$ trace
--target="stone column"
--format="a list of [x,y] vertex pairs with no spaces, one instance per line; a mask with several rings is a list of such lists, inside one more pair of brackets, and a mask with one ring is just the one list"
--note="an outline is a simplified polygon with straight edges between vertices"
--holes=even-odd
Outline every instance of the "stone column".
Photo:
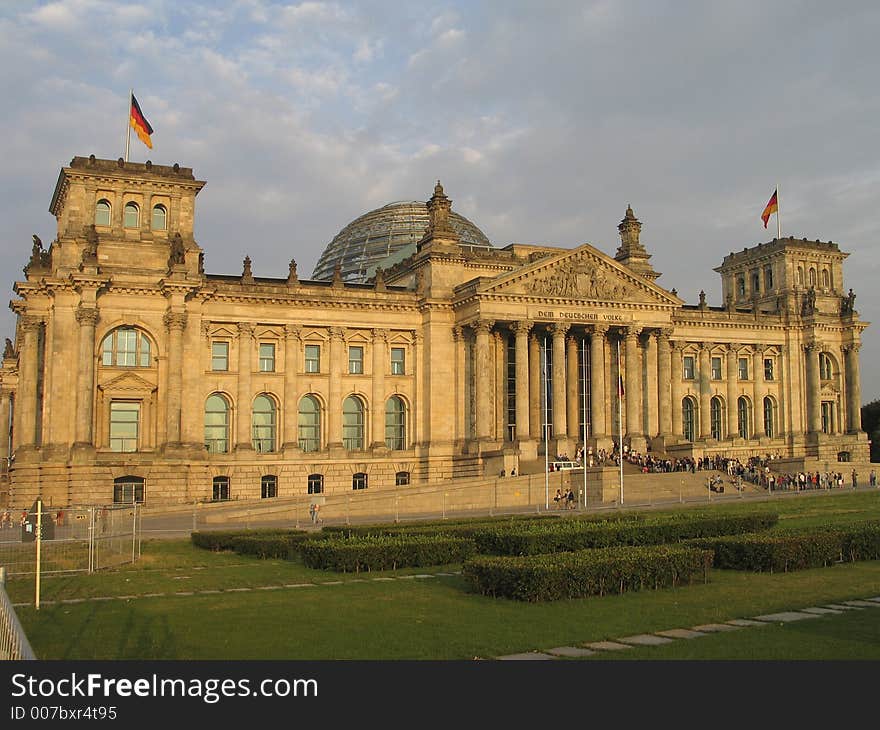
[[506,345],[506,337],[496,330],[493,334],[494,356],[494,391],[495,413],[494,426],[495,438],[502,441],[506,440],[505,425],[506,401],[505,397],[506,387],[505,353]]
[[0,391],[0,472],[6,473],[10,451],[9,435],[10,431],[10,401],[11,393],[9,389],[3,388]]
[[481,320],[474,323],[475,339],[476,401],[476,437],[481,440],[488,440],[490,436],[492,407],[492,399],[490,375],[492,371],[492,364],[489,345],[489,335],[494,322],[490,320]]
[[734,439],[738,437],[737,402],[738,383],[737,385],[738,372],[737,361],[740,344],[729,344],[726,354],[726,378],[727,394],[726,398],[727,402],[726,414],[727,418],[727,438]]
[[42,320],[36,315],[21,315],[19,324],[22,335],[22,345],[19,351],[19,381],[15,406],[19,428],[16,437],[16,447],[36,447],[37,396],[38,342],[38,335]]
[[859,357],[860,343],[854,343],[844,347],[847,406],[847,429],[849,433],[856,433],[862,430],[861,417],[861,393]]
[[671,405],[672,425],[673,435],[678,438],[683,438],[682,402],[683,398],[682,384],[683,378],[683,357],[684,343],[680,341],[671,342],[673,352],[672,363],[671,386],[672,401]]
[[606,386],[605,373],[606,369],[605,356],[605,340],[608,329],[607,325],[595,325],[591,336],[590,347],[590,356],[591,360],[590,371],[592,437],[603,440],[607,435],[606,396]]
[[699,438],[704,440],[710,437],[711,433],[710,405],[711,391],[710,392],[711,380],[710,347],[708,343],[700,343],[699,356],[698,376],[699,390]]
[[763,363],[763,350],[760,345],[755,345],[752,356],[753,382],[753,389],[752,426],[751,433],[753,438],[759,438],[764,435],[763,424],[763,403],[762,399]]
[[532,323],[525,321],[513,323],[513,329],[515,334],[516,382],[516,440],[527,440],[530,436],[530,399],[529,347],[528,336]]
[[541,392],[542,384],[542,367],[540,342],[536,333],[532,332],[529,341],[529,423],[530,435],[532,439],[539,440],[543,438],[542,431],[544,418],[541,410],[543,402],[543,397]]
[[455,440],[465,439],[467,435],[466,420],[467,403],[466,398],[467,391],[465,385],[466,372],[465,363],[465,346],[464,333],[461,326],[454,326],[452,330],[455,364],[454,374],[455,392]]
[[372,448],[382,448],[386,446],[385,439],[385,381],[386,363],[390,362],[390,352],[388,346],[389,333],[387,329],[376,328],[372,330],[373,339],[372,344],[372,411],[371,444]]
[[79,349],[76,403],[75,446],[94,446],[93,427],[94,409],[95,365],[95,329],[99,319],[98,310],[92,307],[80,307],[76,310],[76,318],[79,325]]
[[643,436],[640,413],[641,389],[641,372],[638,340],[641,329],[637,327],[627,327],[625,337],[625,394],[624,398],[625,404],[627,435],[630,439]]
[[809,343],[804,345],[805,356],[807,416],[807,429],[809,433],[819,433],[821,429],[821,417],[820,386],[818,362],[818,355],[821,347],[816,343]]
[[670,338],[673,330],[663,328],[658,335],[658,394],[659,416],[659,426],[660,436],[669,437],[673,434],[671,400],[671,382],[672,378],[671,359],[671,347]]
[[645,365],[646,369],[645,386],[645,398],[644,413],[647,426],[647,436],[652,437],[657,436],[659,432],[658,422],[659,418],[658,407],[658,350],[657,333],[649,332],[646,337],[645,344]]
[[288,324],[284,326],[285,353],[284,358],[284,403],[283,450],[298,448],[298,371],[302,357],[302,330],[300,326]]
[[570,325],[566,323],[554,323],[552,327],[552,371],[552,398],[553,434],[554,438],[564,438],[567,434],[566,385],[565,356],[565,335]]
[[253,342],[254,326],[250,323],[243,322],[238,324],[238,384],[236,418],[236,451],[249,451],[253,450],[251,434],[251,410],[252,394],[251,390]]
[[580,414],[582,403],[579,397],[579,355],[578,340],[576,336],[570,335],[566,339],[567,351],[566,395],[568,436],[577,442],[583,435],[580,429]]
[[344,348],[345,329],[340,327],[331,327],[328,331],[330,342],[330,349],[328,365],[329,382],[328,389],[327,419],[328,425],[327,439],[329,449],[343,449],[342,434],[342,370],[348,362]]
[[183,334],[187,321],[186,313],[168,311],[164,317],[164,323],[168,330],[168,392],[165,399],[166,409],[166,444],[179,444],[181,440],[181,416],[183,385]]

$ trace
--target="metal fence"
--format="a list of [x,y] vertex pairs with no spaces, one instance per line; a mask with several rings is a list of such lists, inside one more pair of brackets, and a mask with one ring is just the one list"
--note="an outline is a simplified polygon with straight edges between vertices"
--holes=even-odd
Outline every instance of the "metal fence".
[[36,657],[23,630],[10,600],[5,590],[5,570],[0,567],[0,660],[34,660]]
[[[58,574],[68,572],[89,572],[135,562],[140,555],[140,505],[113,505],[104,507],[69,507],[43,512],[41,516],[42,532],[40,555],[40,574]],[[0,566],[5,566],[9,575],[26,575],[36,573],[36,512],[31,510],[0,512]]]

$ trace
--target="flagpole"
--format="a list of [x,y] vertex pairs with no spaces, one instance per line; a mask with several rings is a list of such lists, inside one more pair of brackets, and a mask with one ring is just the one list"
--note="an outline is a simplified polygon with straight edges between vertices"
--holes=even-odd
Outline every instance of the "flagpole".
[[129,103],[128,108],[128,114],[126,120],[126,140],[124,161],[128,163],[130,148],[130,133],[131,127],[130,122],[133,93],[133,89],[130,89]]
[[777,209],[776,213],[777,217],[777,239],[781,239],[781,230],[780,203],[780,199],[779,186],[778,183],[776,189]]
[[620,341],[618,338],[617,343],[618,384],[618,433],[619,443],[618,447],[619,455],[619,478],[620,504],[622,505],[624,501],[623,468],[623,443],[622,420],[622,402],[624,395],[622,391],[622,384],[620,352]]
[[587,473],[586,471],[587,461],[586,457],[587,453],[587,379],[586,367],[585,339],[582,339],[581,357],[582,361],[583,383],[583,393],[582,404],[583,414],[582,418],[583,424],[583,444],[581,454],[581,461],[583,472],[583,503],[585,510],[587,505]]
[[545,335],[544,342],[544,348],[542,360],[543,379],[542,394],[543,407],[542,412],[544,439],[545,461],[545,509],[549,511],[549,443],[548,432],[547,411],[547,339]]

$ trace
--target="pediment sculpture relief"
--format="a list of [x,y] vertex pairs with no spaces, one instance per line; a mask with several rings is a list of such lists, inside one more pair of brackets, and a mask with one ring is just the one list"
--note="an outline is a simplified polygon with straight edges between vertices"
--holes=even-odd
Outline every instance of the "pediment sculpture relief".
[[525,284],[527,290],[532,293],[545,296],[610,300],[624,298],[634,293],[632,287],[614,276],[610,276],[607,271],[586,261],[569,261],[556,266],[545,276],[533,279]]

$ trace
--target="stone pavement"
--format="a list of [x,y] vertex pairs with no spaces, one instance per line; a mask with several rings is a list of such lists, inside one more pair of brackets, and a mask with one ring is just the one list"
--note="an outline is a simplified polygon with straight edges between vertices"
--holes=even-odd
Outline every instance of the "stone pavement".
[[837,604],[832,604],[757,616],[747,619],[735,619],[721,623],[704,624],[688,628],[677,628],[595,642],[584,643],[578,646],[563,646],[495,657],[499,660],[551,660],[561,658],[577,658],[604,653],[619,652],[639,646],[653,646],[671,643],[677,640],[692,640],[713,633],[742,630],[754,626],[799,621],[854,610],[863,610],[867,608],[880,608],[880,595],[871,598],[847,601]]

